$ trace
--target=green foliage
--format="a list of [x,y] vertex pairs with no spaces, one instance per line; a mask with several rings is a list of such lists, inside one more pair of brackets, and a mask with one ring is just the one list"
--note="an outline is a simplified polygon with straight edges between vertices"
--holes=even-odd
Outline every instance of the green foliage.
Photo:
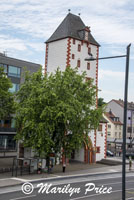
[[105,101],[104,103],[104,99],[100,97],[99,99],[98,97],[98,106],[100,107],[107,104],[106,103]]
[[102,114],[101,108],[97,109],[95,108],[96,100],[96,88],[97,87],[93,86],[92,80],[85,81],[85,72],[80,75],[77,69],[72,69],[69,67],[62,73],[58,68],[55,74],[46,75],[43,78],[40,70],[39,72],[29,75],[27,72],[25,82],[21,87],[17,95],[18,103],[16,116],[17,130],[17,139],[23,140],[25,146],[31,147],[37,151],[41,155],[45,153],[46,157],[52,151],[56,152],[60,152],[63,147],[65,155],[70,155],[73,149],[78,149],[83,145],[83,140],[87,140],[88,132],[92,129],[97,128]]
[[12,113],[13,114],[15,110],[15,108],[14,97],[12,93],[10,91],[9,93],[9,88],[13,87],[12,86],[12,84],[9,78],[8,79],[5,73],[4,74],[4,70],[1,66],[0,69],[0,119],[4,119],[3,120],[10,117]]

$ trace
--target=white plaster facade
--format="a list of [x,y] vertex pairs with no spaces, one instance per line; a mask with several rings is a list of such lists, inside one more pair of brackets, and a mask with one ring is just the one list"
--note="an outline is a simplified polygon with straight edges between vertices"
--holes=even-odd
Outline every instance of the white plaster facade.
[[[61,71],[64,71],[67,66],[67,56],[69,56],[69,65],[73,68],[77,67],[77,61],[80,60],[80,68],[78,68],[78,69],[80,73],[84,71],[86,71],[87,75],[87,77],[92,78],[94,81],[95,86],[97,81],[98,83],[97,77],[98,79],[96,66],[97,65],[96,61],[93,62],[92,60],[90,63],[90,68],[88,71],[87,66],[87,61],[85,61],[85,58],[89,57],[88,52],[88,48],[91,48],[91,52],[95,58],[97,55],[98,47],[94,45],[91,44],[87,45],[87,43],[82,43],[81,41],[77,40],[75,40],[75,44],[73,44],[73,38],[71,38],[70,43],[70,50],[69,55],[66,54],[68,54],[67,50],[68,44],[68,39],[66,38],[67,39],[63,39],[56,41],[48,43],[48,47],[47,64],[47,71],[48,73],[53,72],[59,67]],[[79,53],[78,48],[78,44],[82,45],[81,46],[81,50]],[[72,54],[74,54],[74,59],[72,59]]]
[[[85,58],[89,57],[89,48],[94,58],[97,58],[99,53],[99,45],[97,45],[93,44],[88,41],[84,40],[80,40],[73,37],[68,37],[66,38],[60,38],[62,39],[48,41],[46,44],[46,49],[45,68],[45,72],[49,73],[52,72],[54,73],[58,67],[59,67],[61,71],[65,71],[66,67],[70,66],[73,68],[77,67],[78,61],[79,59],[80,61],[80,67],[78,67],[79,74],[86,70],[87,75],[87,78],[91,78],[93,79],[93,83],[97,88],[98,86],[98,61],[91,61],[89,62],[85,61]],[[106,137],[106,133],[105,124],[103,124],[103,131],[102,129],[103,135],[102,133],[100,137],[100,133],[94,131],[94,130],[89,133],[89,138],[91,139],[92,147],[92,148],[96,149],[97,144],[100,150],[97,154],[95,160],[100,160],[105,157],[106,153],[106,147],[105,143]],[[77,160],[83,162],[85,159],[85,155],[84,148],[83,148],[78,151],[80,152],[75,152],[75,160]],[[90,67],[90,68],[87,67],[87,63],[89,63]],[[78,50],[78,45],[80,45],[80,50]],[[54,33],[56,37],[58,36]],[[97,95],[96,98],[97,99]],[[96,101],[97,104],[97,100]]]
[[100,123],[101,126],[102,124],[102,131],[97,130],[97,137],[96,146],[100,148],[100,149],[99,153],[96,153],[96,161],[100,161],[101,159],[106,158],[107,141],[107,123]]
[[107,138],[116,139],[122,139],[123,125],[124,124],[115,124],[109,120],[109,119],[104,113],[104,118],[108,121],[107,126]]
[[67,49],[67,39],[68,38],[52,42],[48,44],[48,50],[47,67],[47,72],[52,73],[50,72],[55,72],[55,70],[59,67],[61,71],[65,71],[66,65]]
[[[117,104],[118,100],[116,103],[116,100],[112,100],[107,104],[106,111],[107,112],[109,112],[111,110],[115,116],[118,116],[121,122],[122,123],[123,123],[124,109],[124,108],[121,104],[120,106],[118,102]],[[133,139],[134,137],[134,114],[133,110],[129,110],[128,108],[127,113],[127,127],[131,127],[132,126],[132,133],[130,134],[129,130],[128,132],[127,130],[127,138],[131,137],[129,136],[131,135]],[[131,123],[131,116],[132,118],[132,124]],[[130,121],[129,119],[130,117]]]

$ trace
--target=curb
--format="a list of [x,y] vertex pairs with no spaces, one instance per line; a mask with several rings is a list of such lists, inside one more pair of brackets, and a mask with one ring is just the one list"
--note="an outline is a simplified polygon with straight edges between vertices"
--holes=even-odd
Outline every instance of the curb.
[[[46,178],[42,178],[34,180],[26,181],[32,183],[33,183],[33,184],[38,182],[41,181],[46,181],[61,180],[67,180],[73,178],[87,177],[88,175],[89,177],[98,176],[105,175],[118,174],[122,173],[122,171],[117,171],[119,172],[103,172],[97,173],[99,172],[95,173],[79,174],[74,175],[70,175],[58,177]],[[26,182],[21,182],[23,183],[20,183],[12,185],[0,186],[0,189],[9,187],[13,187],[20,186],[24,183]],[[134,172],[134,170],[130,171],[126,171],[126,173],[130,173]]]

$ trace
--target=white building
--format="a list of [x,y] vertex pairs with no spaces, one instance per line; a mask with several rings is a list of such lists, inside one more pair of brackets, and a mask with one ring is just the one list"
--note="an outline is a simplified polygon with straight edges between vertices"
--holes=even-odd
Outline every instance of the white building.
[[[107,105],[106,110],[108,113],[110,109],[114,115],[120,118],[121,123],[123,123],[124,108],[124,104],[123,100],[119,99],[120,100],[113,100],[115,99],[111,100]],[[133,102],[129,103],[128,101],[127,112],[127,139],[134,139],[134,104]]]
[[[90,62],[85,62],[85,58],[89,57],[90,52],[94,57],[98,58],[99,54],[99,46],[100,46],[92,36],[90,28],[84,24],[80,17],[69,13],[51,36],[46,42],[45,68],[45,72],[55,72],[58,66],[63,72],[69,65],[73,68],[78,67],[80,73],[85,70],[87,74],[87,79],[93,78],[95,84],[98,88],[98,61]],[[74,159],[77,160],[88,163],[91,163],[100,160],[106,156],[106,135],[107,137],[106,130],[106,123],[101,122],[101,131],[92,131],[89,135],[89,147],[83,144],[84,146],[79,152],[75,152]],[[97,105],[97,90],[96,92],[96,107]],[[97,155],[96,153],[97,150]]]
[[104,118],[108,121],[107,126],[107,139],[122,139],[123,125],[120,121],[119,117],[117,117],[113,114],[111,110],[110,111],[105,113],[104,116]]

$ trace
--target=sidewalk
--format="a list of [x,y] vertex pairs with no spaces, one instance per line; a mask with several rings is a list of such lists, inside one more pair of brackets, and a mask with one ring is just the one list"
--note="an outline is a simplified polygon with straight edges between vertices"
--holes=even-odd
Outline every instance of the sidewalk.
[[[83,175],[83,176],[87,174],[90,175],[96,174],[113,173],[117,172],[117,173],[122,171],[122,167],[121,165],[115,166],[109,166],[101,164],[92,164],[76,163],[72,163],[68,165],[67,165],[65,174],[62,171],[62,165],[58,165],[54,167],[53,172],[49,174],[45,173],[40,174],[36,174],[24,175],[16,177],[13,177],[12,178],[11,173],[6,173],[0,174],[0,188],[10,186],[20,185],[21,184],[28,181],[34,181],[40,179],[46,179],[50,178],[52,179],[56,179],[60,178],[64,176],[65,177],[79,175]],[[128,165],[126,165],[127,172],[129,172],[128,167]],[[133,169],[130,171],[134,173],[134,166],[133,164]]]

